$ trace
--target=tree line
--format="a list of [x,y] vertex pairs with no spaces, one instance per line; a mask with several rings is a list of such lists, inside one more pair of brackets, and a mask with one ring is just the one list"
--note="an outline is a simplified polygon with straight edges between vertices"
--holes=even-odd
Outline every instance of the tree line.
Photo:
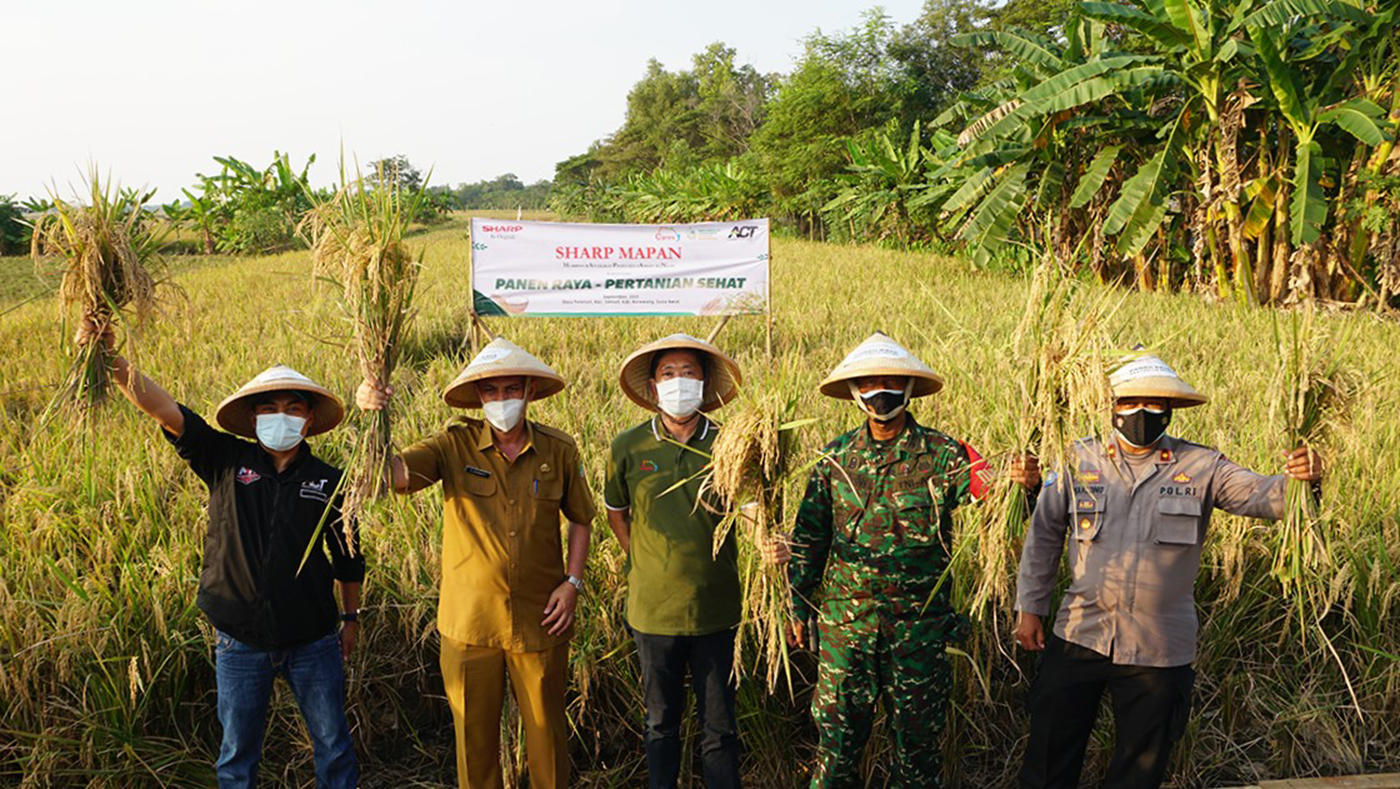
[[736,62],[734,50],[716,43],[694,57],[690,69],[670,72],[654,60],[629,95],[623,127],[557,167],[552,207],[564,215],[607,221],[681,222],[767,214],[805,236],[962,252],[980,266],[1021,265],[1049,253],[1069,268],[1143,289],[1200,289],[1253,304],[1315,299],[1395,306],[1400,285],[1400,159],[1393,144],[1400,115],[1400,63],[1395,4],[1376,0],[1128,0],[1124,2],[1010,2],[994,9],[977,0],[928,0],[919,19],[901,27],[877,10],[848,32],[812,34],[791,73],[764,75]]

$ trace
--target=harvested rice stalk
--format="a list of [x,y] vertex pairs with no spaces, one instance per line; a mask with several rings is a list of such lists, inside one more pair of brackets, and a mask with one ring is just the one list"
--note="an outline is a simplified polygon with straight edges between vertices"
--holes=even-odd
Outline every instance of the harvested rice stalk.
[[[397,173],[380,168],[369,183],[356,169],[355,179],[348,182],[342,160],[341,185],[334,195],[309,211],[300,228],[312,241],[312,259],[317,275],[334,286],[340,297],[340,304],[353,328],[353,347],[363,378],[386,388],[399,359],[400,343],[415,315],[413,301],[421,263],[421,251],[415,258],[404,242],[404,235],[425,192],[406,194],[400,188]],[[358,517],[366,504],[387,492],[392,457],[391,408],[367,412],[350,463],[344,509],[347,520]]]
[[1111,390],[1108,384],[1109,368],[1124,352],[1114,349],[1106,326],[1124,301],[1105,288],[1096,294],[1062,272],[1053,258],[1047,256],[1035,272],[1023,317],[1013,340],[1012,355],[1023,371],[1010,429],[1012,447],[997,459],[998,472],[989,488],[982,527],[978,529],[969,610],[980,617],[990,610],[1011,610],[1019,552],[1030,514],[1028,495],[1009,475],[1011,464],[1025,454],[1036,454],[1044,468],[1072,470],[1075,460],[1070,444],[1086,434],[1102,438],[1110,431]]
[[789,463],[796,449],[796,430],[816,420],[794,420],[795,400],[783,400],[769,393],[725,421],[711,449],[711,459],[703,476],[701,501],[716,500],[725,515],[713,535],[716,555],[736,524],[741,538],[748,543],[750,550],[740,552],[744,594],[744,625],[736,636],[734,676],[741,674],[744,634],[750,631],[765,662],[767,687],[774,690],[780,675],[785,676],[791,691],[792,681],[784,629],[791,601],[785,566],[770,563],[763,557],[770,542],[783,539],[783,490],[793,475],[804,475],[809,468],[792,469]]
[[[80,320],[86,315],[94,321],[98,335],[118,325],[128,328],[129,339],[158,311],[160,290],[174,286],[165,279],[164,263],[158,252],[167,232],[142,207],[155,192],[115,188],[110,179],[104,184],[94,167],[88,174],[88,203],[68,202],[54,195],[52,208],[35,220],[30,253],[43,274],[56,266],[61,273],[60,310]],[[100,341],[82,346],[46,414],[70,403],[87,409],[104,403],[110,392],[111,353]],[[128,350],[127,356],[135,361],[135,354]]]
[[[1287,330],[1281,329],[1278,315],[1274,316],[1273,327],[1280,358],[1274,418],[1281,421],[1286,452],[1302,446],[1315,447],[1325,441],[1331,425],[1344,411],[1354,385],[1354,377],[1344,369],[1335,350],[1346,346],[1345,337],[1334,342],[1315,326],[1315,307],[1310,303],[1287,318]],[[1330,538],[1330,529],[1309,483],[1288,479],[1284,519],[1275,531],[1277,540],[1272,575],[1279,581],[1286,596],[1292,599],[1301,625],[1321,618],[1336,601],[1338,568]]]

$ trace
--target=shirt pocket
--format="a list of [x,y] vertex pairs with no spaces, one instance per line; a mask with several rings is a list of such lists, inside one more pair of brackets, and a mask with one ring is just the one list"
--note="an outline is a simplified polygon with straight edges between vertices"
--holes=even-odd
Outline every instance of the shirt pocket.
[[932,545],[941,542],[938,502],[935,493],[943,493],[937,486],[938,480],[925,476],[896,477],[891,483],[891,501],[903,540],[908,544],[916,546]]
[[537,477],[532,483],[531,495],[534,506],[534,516],[533,521],[536,526],[557,529],[561,510],[561,501],[563,493],[563,479],[557,475],[552,477],[544,478]]
[[1159,499],[1158,506],[1158,515],[1154,524],[1153,539],[1155,543],[1165,545],[1196,545],[1199,541],[1202,506],[1201,499],[1181,496],[1167,496]]
[[1101,532],[1105,518],[1105,499],[1103,495],[1096,495],[1085,492],[1076,492],[1074,496],[1072,517],[1074,526],[1074,537],[1081,542],[1091,542],[1096,541]]
[[468,522],[490,523],[497,517],[496,508],[499,506],[496,501],[499,490],[497,481],[494,475],[486,476],[466,472],[459,476],[461,506],[466,510]]

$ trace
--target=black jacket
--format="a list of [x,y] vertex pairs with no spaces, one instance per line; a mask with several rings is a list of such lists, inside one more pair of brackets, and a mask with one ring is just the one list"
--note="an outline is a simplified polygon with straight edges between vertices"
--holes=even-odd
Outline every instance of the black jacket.
[[[210,497],[197,604],[217,629],[242,642],[261,649],[291,648],[315,641],[336,629],[339,615],[331,581],[362,582],[365,566],[354,525],[348,530],[349,547],[340,516],[341,497],[335,495],[343,472],[315,457],[304,441],[287,470],[277,473],[271,456],[258,444],[214,429],[182,404],[184,431],[178,439],[162,431],[208,488]],[[324,513],[326,522],[300,574],[296,571]]]

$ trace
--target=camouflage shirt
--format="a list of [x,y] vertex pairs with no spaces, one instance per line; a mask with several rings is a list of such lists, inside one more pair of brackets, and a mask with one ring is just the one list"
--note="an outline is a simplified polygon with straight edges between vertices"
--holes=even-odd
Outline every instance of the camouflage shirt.
[[978,457],[964,444],[940,432],[917,424],[910,416],[902,433],[891,442],[875,442],[866,424],[839,437],[823,448],[824,457],[814,468],[796,518],[789,572],[796,619],[806,621],[816,608],[819,589],[822,618],[837,624],[879,612],[901,617],[950,614],[946,581],[933,602],[928,598],[947,566],[952,537],[952,511],[971,497],[981,481],[971,472]]

